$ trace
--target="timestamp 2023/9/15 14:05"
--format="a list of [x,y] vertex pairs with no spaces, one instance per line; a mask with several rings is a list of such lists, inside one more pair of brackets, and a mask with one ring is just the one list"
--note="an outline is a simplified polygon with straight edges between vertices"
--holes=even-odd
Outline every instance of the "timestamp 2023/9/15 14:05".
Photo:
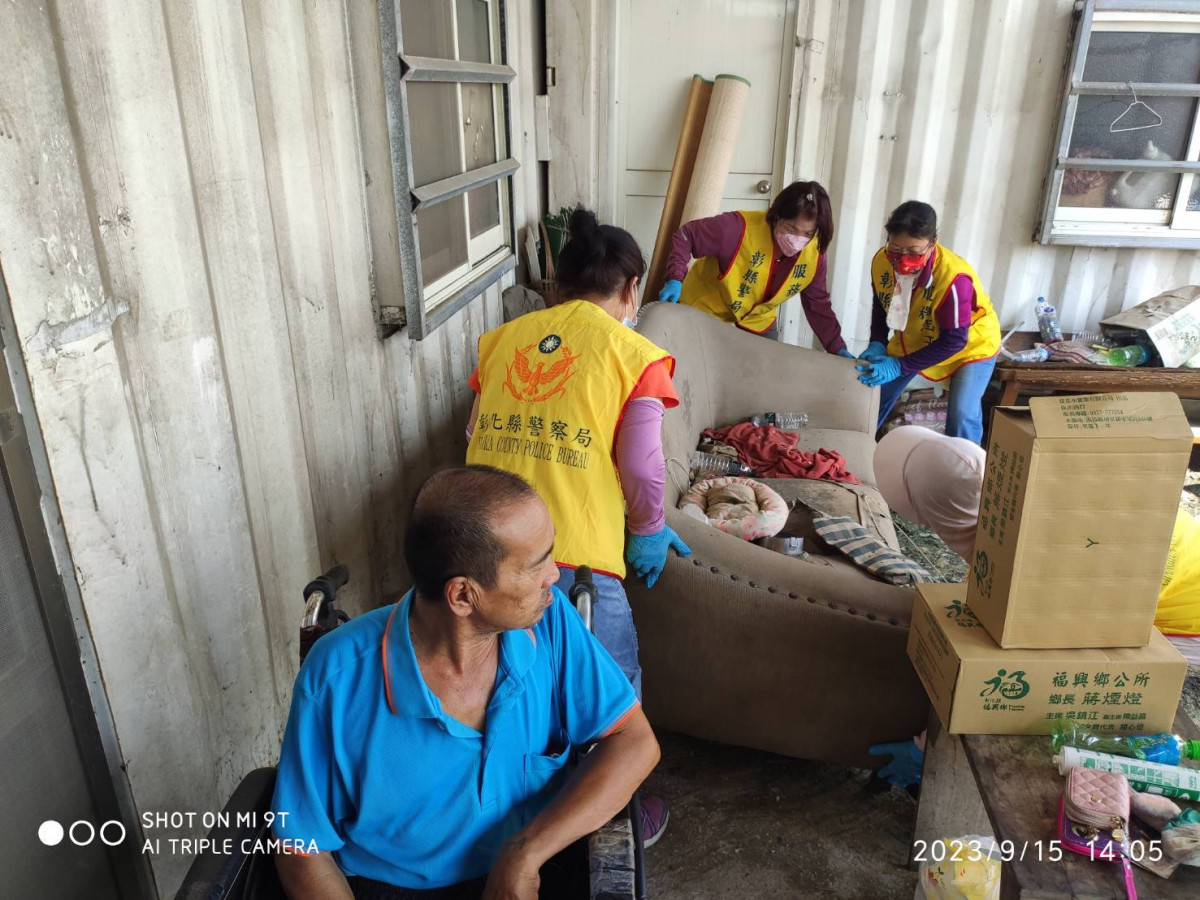
[[[995,846],[990,847],[976,839],[954,840],[936,839],[932,841],[916,840],[913,844],[913,861],[918,863],[927,862],[942,862],[950,860],[978,861],[989,857],[1001,862],[1023,861],[1027,859],[1050,862],[1060,862],[1064,857],[1064,845],[1060,839],[1025,841],[1006,840],[993,842]],[[1123,853],[1135,862],[1156,862],[1164,858],[1160,840],[1130,841]],[[1094,839],[1086,843],[1094,859],[1107,858],[1108,854],[1104,849],[1108,842],[1101,843]]]

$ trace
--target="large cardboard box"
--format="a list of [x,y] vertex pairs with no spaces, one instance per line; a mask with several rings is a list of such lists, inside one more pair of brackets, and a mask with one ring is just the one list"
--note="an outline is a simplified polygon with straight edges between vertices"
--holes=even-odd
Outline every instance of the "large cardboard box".
[[1101,732],[1147,733],[1171,730],[1187,669],[1185,658],[1155,629],[1147,646],[1135,649],[1037,650],[1004,650],[998,646],[965,603],[963,585],[931,584],[919,586],[906,650],[946,731],[953,734],[1049,734],[1057,717],[1077,721]]
[[993,417],[967,601],[999,645],[1005,648],[1068,648],[1144,646],[1148,641],[1193,438],[1178,397],[1170,392],[1032,398],[1029,407],[997,408]]
[[1164,367],[1178,367],[1200,353],[1200,286],[1192,285],[1168,291],[1101,321],[1102,331],[1113,336],[1144,333],[1158,351]]

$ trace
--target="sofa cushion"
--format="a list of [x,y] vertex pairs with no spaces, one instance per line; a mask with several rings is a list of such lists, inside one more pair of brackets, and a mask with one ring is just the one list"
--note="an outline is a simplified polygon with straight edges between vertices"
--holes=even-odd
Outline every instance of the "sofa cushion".
[[890,548],[899,549],[898,539],[886,504],[876,488],[864,485],[848,485],[812,479],[760,479],[781,495],[792,509],[782,534],[814,539],[813,519],[822,516],[847,516],[862,524],[878,536]]

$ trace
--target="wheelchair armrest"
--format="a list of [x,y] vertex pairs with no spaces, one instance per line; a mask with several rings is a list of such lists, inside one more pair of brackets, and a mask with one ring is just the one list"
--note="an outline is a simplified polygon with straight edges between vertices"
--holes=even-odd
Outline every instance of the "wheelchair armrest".
[[270,809],[277,773],[273,766],[254,770],[243,778],[222,811],[221,821],[229,824],[218,824],[208,832],[209,847],[222,847],[226,839],[231,839],[232,853],[218,853],[211,849],[199,854],[192,863],[176,896],[176,900],[238,900],[245,896],[246,885],[254,866],[267,866],[271,871],[263,871],[258,890],[251,892],[256,900],[283,896],[274,873],[273,859],[267,856],[242,853],[243,840],[253,841],[265,827],[264,814]]

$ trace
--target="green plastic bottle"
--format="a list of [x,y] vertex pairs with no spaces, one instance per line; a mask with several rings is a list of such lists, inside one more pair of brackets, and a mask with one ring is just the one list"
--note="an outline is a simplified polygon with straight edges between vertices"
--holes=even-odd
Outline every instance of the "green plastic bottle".
[[1170,765],[1178,765],[1182,759],[1200,760],[1200,740],[1187,740],[1170,732],[1150,735],[1112,735],[1098,734],[1074,722],[1060,719],[1055,721],[1052,742],[1054,750],[1067,746]]

